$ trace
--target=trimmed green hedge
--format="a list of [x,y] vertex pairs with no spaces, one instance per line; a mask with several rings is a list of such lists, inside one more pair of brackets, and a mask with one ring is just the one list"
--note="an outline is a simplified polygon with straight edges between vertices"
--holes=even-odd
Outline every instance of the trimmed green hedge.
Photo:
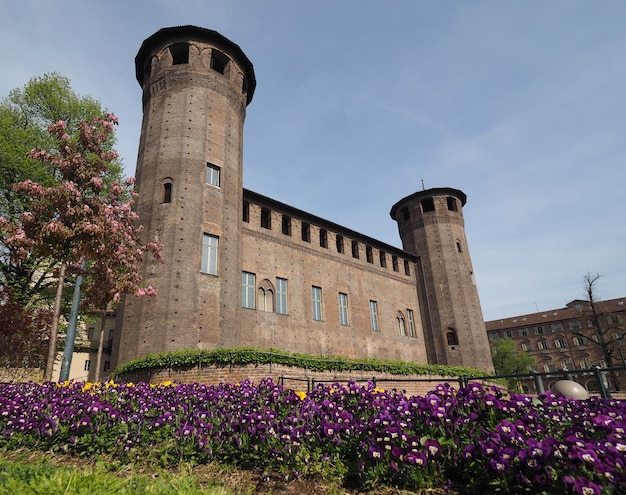
[[395,375],[408,375],[465,376],[470,378],[487,377],[492,376],[482,371],[466,367],[425,364],[397,361],[382,361],[375,359],[353,359],[338,357],[326,357],[284,352],[275,349],[263,350],[252,348],[235,348],[231,349],[199,350],[184,350],[167,353],[149,354],[142,358],[136,359],[118,367],[112,374],[118,376],[131,372],[157,368],[175,368],[202,365],[218,365],[277,364],[315,371],[362,371],[383,372]]

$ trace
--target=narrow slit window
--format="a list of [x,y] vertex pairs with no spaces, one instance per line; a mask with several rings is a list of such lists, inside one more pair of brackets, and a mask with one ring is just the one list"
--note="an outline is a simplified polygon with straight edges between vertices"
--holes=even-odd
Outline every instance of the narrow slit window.
[[387,259],[386,254],[385,252],[381,250],[379,253],[380,266],[383,268],[386,268],[387,264]]
[[399,271],[398,264],[398,260],[397,256],[393,255],[392,258],[392,263],[393,269],[396,273],[397,272]]
[[373,250],[371,246],[366,246],[366,259],[368,263],[372,263],[374,262],[373,257]]
[[457,201],[455,198],[451,197],[447,197],[447,206],[448,210],[453,211],[458,211],[458,208]]
[[453,346],[458,345],[458,339],[457,334],[455,330],[449,327],[446,336],[447,343],[449,346]]
[[405,275],[410,276],[410,264],[408,260],[404,260],[404,269]]

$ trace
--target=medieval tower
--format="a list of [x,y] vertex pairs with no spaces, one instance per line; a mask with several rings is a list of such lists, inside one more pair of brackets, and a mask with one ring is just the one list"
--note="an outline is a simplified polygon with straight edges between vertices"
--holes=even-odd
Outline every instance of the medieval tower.
[[405,198],[392,208],[391,215],[398,223],[403,249],[399,248],[243,188],[243,130],[245,114],[256,87],[253,66],[240,48],[217,32],[194,26],[163,28],[145,40],[136,57],[136,76],[143,93],[143,118],[136,173],[138,191],[137,208],[146,237],[162,243],[165,264],[147,259],[142,268],[143,280],[158,289],[156,299],[127,297],[118,313],[112,358],[113,366],[153,353],[181,350],[244,347],[271,348],[314,355],[382,359],[467,366],[492,371],[488,344],[464,232],[462,210],[466,195],[455,189],[430,189]]
[[490,352],[485,346],[485,327],[465,233],[462,209],[466,202],[466,196],[462,191],[450,188],[434,188],[415,193],[401,200],[392,207],[390,215],[397,222],[404,249],[418,257],[416,264],[420,305],[425,309],[422,313],[427,351],[429,362],[442,364],[471,366],[482,369],[489,369],[492,365]]
[[[143,118],[136,173],[139,196],[137,209],[148,236],[161,242],[166,263],[158,267],[153,261],[144,267],[144,279],[159,289],[156,300],[126,298],[122,316],[123,342],[119,350],[118,363],[155,351],[155,341],[162,350],[197,348],[201,342],[222,342],[222,322],[237,326],[237,309],[231,305],[222,304],[222,300],[240,294],[240,271],[235,269],[241,264],[241,230],[243,131],[246,107],[252,98],[256,82],[252,65],[240,48],[216,32],[191,26],[162,29],[144,41],[135,59],[137,79],[143,90]],[[202,250],[213,254],[219,250],[220,259],[211,259],[211,266],[201,267]],[[199,230],[201,234],[202,249],[197,242]]]

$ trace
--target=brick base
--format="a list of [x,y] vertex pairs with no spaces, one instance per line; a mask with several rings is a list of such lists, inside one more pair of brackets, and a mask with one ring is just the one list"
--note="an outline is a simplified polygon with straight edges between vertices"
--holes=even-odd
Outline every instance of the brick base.
[[160,383],[168,380],[178,383],[204,383],[208,384],[231,383],[237,383],[247,379],[256,383],[268,377],[272,378],[275,382],[296,390],[307,391],[318,383],[330,383],[334,382],[345,383],[352,379],[365,385],[368,381],[375,381],[377,387],[387,390],[403,391],[409,395],[423,395],[434,389],[439,384],[448,383],[455,388],[459,387],[458,378],[432,375],[393,375],[386,373],[366,371],[319,372],[276,364],[262,364],[256,365],[250,365],[214,366],[197,366],[185,368],[155,368],[132,372],[116,377],[116,381]]

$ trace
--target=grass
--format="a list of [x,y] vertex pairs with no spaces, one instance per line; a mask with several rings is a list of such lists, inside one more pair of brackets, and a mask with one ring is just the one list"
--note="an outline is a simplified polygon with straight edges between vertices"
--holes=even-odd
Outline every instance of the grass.
[[[134,464],[121,465],[118,461],[96,461],[79,457],[21,450],[9,453],[0,451],[0,495],[214,495],[284,495],[288,494],[307,495],[348,495],[355,493],[331,483],[304,479],[285,482],[280,476],[243,470],[215,463],[192,467],[186,464],[180,466],[175,470],[168,470],[147,465],[139,460]],[[442,495],[444,490],[426,489],[414,492],[388,488],[369,492],[370,495]]]
[[236,492],[203,477],[205,473],[193,474],[190,469],[183,468],[175,472],[161,469],[150,470],[148,466],[138,468],[132,465],[121,466],[113,461],[111,463],[93,462],[84,459],[46,454],[38,454],[25,451],[9,454],[0,454],[0,495],[108,495],[112,494],[123,495],[139,494],[146,495],[230,495]]

